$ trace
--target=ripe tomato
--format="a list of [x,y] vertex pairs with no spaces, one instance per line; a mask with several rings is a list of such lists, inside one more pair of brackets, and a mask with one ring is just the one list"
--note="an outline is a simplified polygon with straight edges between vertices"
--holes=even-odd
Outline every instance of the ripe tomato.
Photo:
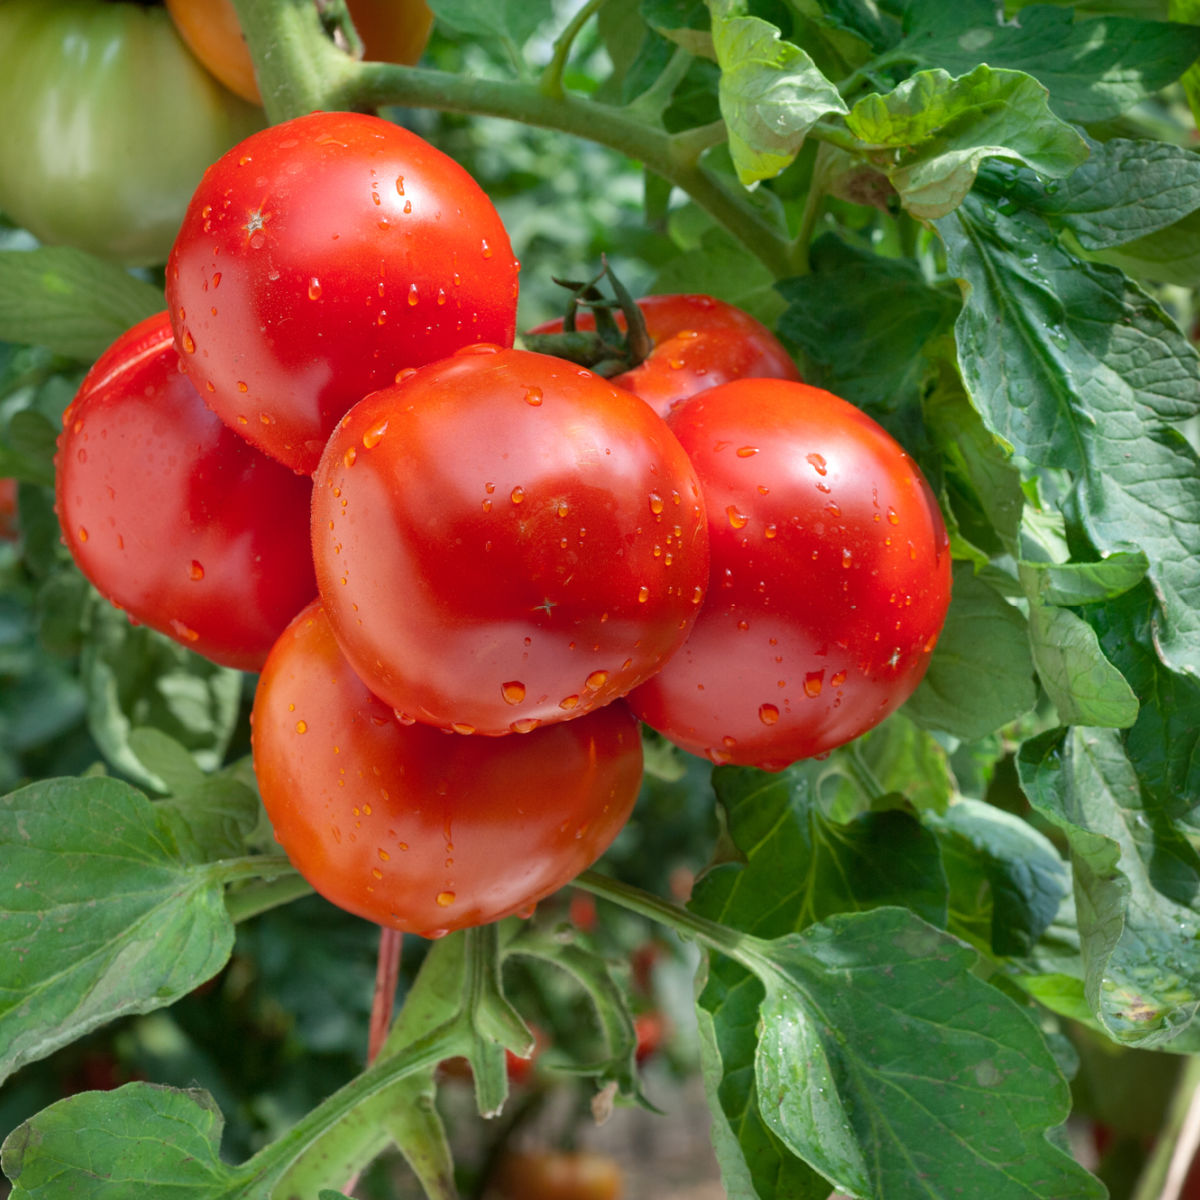
[[0,140],[0,209],[44,242],[69,244],[132,266],[163,263],[188,202],[208,163],[263,124],[262,112],[227,92],[200,66],[178,36],[164,10],[141,4],[93,0],[7,0],[0,4],[0,110],[4,115],[4,133]]
[[424,368],[356,404],[329,440],[314,482],[312,534],[319,587],[340,645],[370,689],[408,717],[461,732],[497,735],[579,716],[624,694],[659,668],[681,644],[698,613],[708,572],[707,535],[696,475],[669,427],[637,398],[575,364],[532,352],[480,346]]
[[629,698],[637,715],[678,745],[714,760],[778,769],[797,759],[822,754],[873,727],[911,695],[924,673],[950,601],[950,553],[941,513],[919,469],[895,441],[862,411],[827,392],[796,382],[745,379],[699,394],[673,410],[669,424],[689,453],[700,477],[708,516],[712,562],[707,601],[683,650]]
[[133,617],[219,663],[257,671],[285,624],[316,594],[306,520],[312,485],[251,447],[221,423],[204,405],[182,372],[165,311],[140,323],[118,338],[87,374],[72,404],[66,409],[56,457],[56,507],[65,540],[80,569],[103,594]]
[[[166,0],[166,6],[182,36],[198,59],[227,87],[246,100],[256,104],[261,103],[252,61],[231,0]],[[363,44],[365,59],[413,65],[420,59],[432,27],[433,15],[424,0],[347,0],[347,7]]]
[[460,738],[424,725],[403,726],[386,704],[371,694],[341,654],[321,606],[315,603],[299,614],[274,647],[259,682],[252,718],[254,764],[263,802],[282,847],[301,874],[332,903],[380,924],[429,936],[523,912],[591,864],[607,847],[628,818],[641,782],[642,754],[637,722],[620,702],[587,717],[517,738]]
[[483,192],[460,166],[413,134],[380,118],[354,113],[315,113],[269,128],[240,144],[211,167],[197,189],[170,257],[166,285],[168,308],[190,377],[212,409],[245,438],[297,471],[311,474],[334,424],[359,398],[392,381],[398,370],[443,358],[466,344],[483,340],[511,344],[514,335],[518,267],[499,216]]
[[623,1193],[623,1177],[619,1164],[608,1155],[587,1151],[571,1151],[532,1150],[508,1152],[502,1160],[497,1171],[498,1200],[619,1200]]
[[[702,390],[740,378],[763,377],[800,380],[799,370],[780,342],[764,324],[734,306],[706,295],[666,294],[637,299],[654,348],[642,363],[610,380],[638,395],[664,417],[675,403]],[[589,311],[579,311],[575,326],[581,330],[595,329],[595,319]],[[562,332],[562,319],[544,323],[529,332],[538,334]],[[623,313],[615,316],[622,330],[627,325]]]

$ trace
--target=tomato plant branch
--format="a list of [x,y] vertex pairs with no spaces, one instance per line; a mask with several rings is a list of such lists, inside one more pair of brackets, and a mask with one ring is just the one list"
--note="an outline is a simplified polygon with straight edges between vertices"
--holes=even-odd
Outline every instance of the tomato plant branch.
[[313,889],[303,877],[294,872],[272,880],[252,884],[226,892],[226,909],[232,921],[237,924],[311,893]]
[[1188,1056],[1181,1070],[1167,1114],[1155,1145],[1147,1159],[1130,1200],[1178,1200],[1200,1143],[1200,1057]]
[[374,994],[369,1033],[366,1063],[369,1065],[374,1062],[385,1040],[390,1027],[402,953],[403,935],[400,930],[381,926]]
[[572,47],[582,29],[607,0],[589,0],[586,4],[576,13],[555,42],[552,57],[542,73],[539,86],[544,94],[554,99],[560,99],[564,94],[563,77]]
[[738,961],[745,961],[746,947],[758,941],[752,937],[693,913],[682,906],[589,869],[573,880],[573,885],[674,930],[679,936],[693,939]]

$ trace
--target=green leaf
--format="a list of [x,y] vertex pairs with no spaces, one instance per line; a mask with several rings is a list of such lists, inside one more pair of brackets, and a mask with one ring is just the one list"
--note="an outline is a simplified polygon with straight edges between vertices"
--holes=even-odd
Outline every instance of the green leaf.
[[1139,710],[1138,698],[1120,672],[1104,656],[1095,633],[1088,623],[1066,608],[1032,603],[1029,614],[1029,630],[1034,661],[1040,679],[1064,724],[1123,728],[1134,724]]
[[1019,564],[1022,583],[1030,599],[1041,603],[1073,606],[1100,602],[1120,596],[1134,587],[1145,577],[1149,565],[1144,552],[1133,551],[1115,553],[1097,562],[1065,563],[1024,561]]
[[1049,89],[1051,106],[1067,121],[1084,124],[1117,116],[1176,80],[1200,56],[1200,29],[1183,24],[1110,17],[1074,20],[1072,12],[1039,5],[1024,8],[1014,22],[999,22],[992,0],[959,0],[951,5],[942,0],[911,0],[906,9],[906,35],[899,53],[921,64],[962,74],[981,64],[1027,72]]
[[239,715],[243,674],[212,663],[154,630],[132,625],[124,614],[97,596],[92,605],[81,663],[81,678],[87,693],[89,730],[109,761],[136,780],[158,790],[167,791],[165,783],[145,766],[128,741],[136,728],[153,727],[184,746],[203,770],[214,770],[221,764]]
[[1104,143],[1089,140],[1090,156],[1071,176],[1052,188],[1044,188],[1013,174],[1005,182],[1015,201],[1026,204],[1069,228],[1086,250],[1102,250],[1129,243],[1173,226],[1200,207],[1200,155],[1191,150],[1164,142],[1116,138]]
[[496,40],[521,48],[537,29],[553,17],[552,0],[491,0],[486,4],[480,4],[472,0],[428,0],[437,21],[465,34],[481,39]]
[[11,1200],[50,1200],[71,1193],[97,1200],[128,1200],[132,1196],[153,1200],[190,1194],[215,1198],[227,1193],[236,1174],[219,1159],[223,1119],[210,1094],[196,1090],[183,1091],[136,1082],[112,1091],[85,1092],[54,1104],[20,1126],[5,1140],[2,1153],[3,1169],[14,1184]]
[[1149,587],[1144,584],[1107,603],[1088,607],[1083,613],[1096,630],[1105,654],[1122,672],[1142,701],[1138,719],[1123,737],[1125,750],[1143,789],[1161,811],[1176,821],[1193,810],[1200,792],[1200,680],[1171,671],[1159,659],[1154,639],[1157,604]]
[[145,796],[116,779],[90,778],[38,782],[0,799],[0,895],[4,914],[0,926],[0,1078],[115,1018],[169,1005],[215,973],[229,957],[234,933],[225,908],[220,877],[185,860],[166,821]]
[[1115,551],[1144,551],[1160,606],[1156,634],[1160,653],[1172,668],[1200,675],[1200,458],[1177,427],[1194,414],[1200,367],[1196,353],[1158,305],[1113,269],[1079,261],[1062,248],[1041,217],[1020,211],[1007,213],[973,196],[937,226],[947,246],[949,269],[963,280],[967,300],[956,328],[963,377],[988,427],[1011,446],[1028,475],[1065,470],[1075,485],[1068,501],[1069,514],[1101,557]]
[[951,605],[924,679],[901,711],[926,728],[940,729],[966,741],[979,739],[1031,711],[1037,698],[1026,618],[965,564],[955,564]]
[[932,339],[950,329],[958,308],[958,298],[928,286],[914,262],[887,258],[852,246],[835,234],[821,236],[811,248],[811,274],[782,280],[777,286],[789,306],[778,322],[781,335],[798,345],[820,370],[816,378],[807,379],[851,401],[888,425],[888,415],[907,409],[915,413],[923,381],[931,368],[925,350]]
[[[1185,71],[1180,80],[1192,112],[1194,122],[1200,123],[1200,66],[1194,64]],[[1169,0],[1168,15],[1171,20],[1200,25],[1200,4],[1195,0]]]
[[1063,830],[1069,842],[1075,879],[1076,906],[1088,1005],[1109,1036],[1124,1043],[1152,1047],[1169,1041],[1190,1023],[1200,1005],[1200,917],[1191,905],[1200,883],[1200,858],[1186,838],[1144,793],[1116,731],[1077,728],[1049,733],[1024,745],[1017,760],[1023,786],[1036,809]]
[[806,52],[781,38],[779,29],[758,17],[714,14],[712,33],[714,49],[721,69],[719,96],[721,112],[728,130],[729,145],[738,178],[745,185],[775,176],[793,161],[810,129],[823,115],[848,111],[835,86],[823,76]]
[[765,945],[758,971],[767,991],[761,1007],[762,1033],[755,1066],[761,1112],[774,1133],[841,1190],[862,1198],[886,1196],[901,1200],[955,1195],[967,1178],[975,1192],[992,1200],[1105,1196],[1103,1186],[1045,1136],[1070,1110],[1069,1090],[1035,1023],[1022,1008],[973,974],[977,953],[903,910],[887,908],[833,916],[808,930]]
[[711,21],[706,0],[642,0],[642,10],[645,21],[660,34],[692,54],[712,58],[714,53],[711,31]]
[[1027,74],[981,66],[957,79],[941,68],[918,73],[886,95],[872,94],[859,101],[847,116],[847,127],[865,142],[893,148],[891,153],[873,155],[886,171],[906,210],[922,220],[943,217],[957,207],[971,188],[983,159],[996,156],[1020,160],[1042,175],[1064,178],[1087,157],[1087,145],[1076,131],[1048,110],[1045,88]]
[[[740,859],[715,866],[698,880],[690,907],[703,914],[765,937],[800,928],[830,913],[888,904],[909,904],[936,920],[945,918],[945,889],[934,837],[901,811],[868,813],[842,825],[827,820],[817,797],[829,764],[806,762],[774,776],[749,768],[721,767],[714,772],[714,781],[725,816],[731,849]],[[712,957],[698,1001],[706,1081],[714,1117],[714,1135],[729,1193],[767,1199],[783,1195],[823,1200],[829,1189],[807,1167],[795,1160],[759,1112],[753,1069],[762,985],[735,962]]]
[[987,951],[1003,957],[1028,953],[1052,923],[1070,890],[1070,874],[1053,844],[1024,820],[983,802],[962,797],[943,814],[927,814],[923,820],[937,833],[950,886],[951,929]]
[[105,262],[81,250],[65,247],[45,247],[26,251],[0,250],[0,340],[45,346],[60,354],[83,360],[94,359],[125,330],[142,319],[164,310],[163,292],[115,265]]
[[1085,252],[1089,259],[1115,267],[1136,278],[1191,288],[1195,283],[1200,267],[1200,212],[1194,212],[1167,228],[1118,246],[1103,250]]

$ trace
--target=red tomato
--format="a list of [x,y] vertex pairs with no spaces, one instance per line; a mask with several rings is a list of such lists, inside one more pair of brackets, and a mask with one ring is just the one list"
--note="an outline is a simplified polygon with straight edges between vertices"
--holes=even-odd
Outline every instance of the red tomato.
[[508,1152],[496,1172],[499,1200],[619,1200],[623,1193],[623,1177],[619,1164],[608,1155],[586,1151],[565,1151],[534,1150]]
[[950,601],[950,553],[941,513],[919,469],[895,441],[862,411],[829,393],[794,381],[743,380],[697,395],[674,410],[669,423],[698,468],[708,515],[712,563],[707,600],[688,642],[663,670],[629,697],[636,714],[679,745],[713,760],[778,769],[797,759],[821,754],[872,728],[911,695],[924,673]]
[[517,738],[460,738],[425,725],[405,726],[360,680],[340,652],[321,606],[314,604],[299,614],[274,647],[260,679],[253,712],[253,756],[263,802],[280,844],[301,874],[332,903],[377,923],[430,936],[523,912],[586,868],[606,849],[628,818],[641,783],[642,753],[637,724],[626,706],[617,702],[587,717]]
[[636,1015],[634,1019],[636,1042],[635,1060],[640,1066],[654,1055],[660,1049],[668,1034],[668,1025],[666,1019],[659,1011],[650,1010]]
[[66,409],[56,457],[56,509],[68,547],[83,573],[106,597],[136,619],[217,662],[247,670],[258,670],[285,624],[316,594],[306,519],[312,485],[265,456],[227,429],[204,405],[182,372],[165,311],[140,323],[118,338],[87,374],[72,404]]
[[352,113],[315,113],[271,127],[244,141],[210,167],[194,196],[167,265],[168,308],[190,378],[212,409],[244,438],[299,472],[311,473],[335,423],[358,399],[393,380],[397,371],[445,357],[466,344],[483,341],[511,344],[514,335],[518,268],[500,218],[482,190],[461,167],[417,136],[378,117]]
[[[800,380],[799,370],[783,346],[767,327],[737,307],[705,295],[670,294],[645,297],[635,302],[644,315],[653,350],[639,366],[612,378],[612,382],[637,394],[664,418],[674,403],[705,389],[745,377],[765,377]],[[581,330],[595,329],[594,317],[586,310],[579,310],[575,327]],[[536,327],[530,333],[557,333],[564,326],[561,318]],[[615,314],[620,328],[627,326],[623,314]]]
[[406,717],[466,733],[497,735],[579,716],[622,695],[660,668],[682,642],[696,617],[708,575],[707,535],[696,474],[667,425],[637,398],[580,367],[546,355],[484,346],[418,370],[400,383],[368,396],[347,415],[330,439],[314,481],[313,548],[321,594],[342,649],[369,687]]

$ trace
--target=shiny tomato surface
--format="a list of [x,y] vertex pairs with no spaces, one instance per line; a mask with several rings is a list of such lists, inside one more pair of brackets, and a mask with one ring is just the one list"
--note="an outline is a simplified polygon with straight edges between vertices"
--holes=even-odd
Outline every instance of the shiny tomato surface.
[[511,344],[514,336],[518,267],[500,218],[482,190],[457,163],[405,129],[375,117],[352,113],[314,113],[270,128],[240,144],[209,168],[189,207],[167,267],[168,308],[189,376],[210,407],[247,440],[299,472],[312,473],[326,439],[340,417],[367,393],[392,382],[397,372],[447,356],[465,344],[483,341]]
[[165,311],[123,333],[92,368],[66,411],[56,457],[56,506],[65,541],[81,570],[104,595],[134,618],[223,665],[257,671],[284,626],[317,593],[307,530],[311,484],[247,444],[209,411],[179,369],[179,358]]
[[[664,418],[675,403],[707,388],[741,378],[764,377],[799,380],[799,371],[784,347],[765,325],[735,306],[703,294],[665,294],[645,297],[635,301],[644,316],[653,349],[641,364],[612,378],[612,382],[637,394]],[[593,315],[584,309],[577,314],[576,329],[589,330],[596,328]],[[536,326],[532,333],[553,333],[562,331],[562,319]],[[623,314],[617,313],[617,324],[624,330],[626,323]]]
[[624,1193],[623,1173],[617,1161],[607,1154],[587,1150],[565,1151],[543,1149],[510,1151],[501,1161],[496,1174],[497,1195],[500,1200],[620,1200]]
[[574,717],[620,697],[657,670],[682,643],[698,612],[708,574],[707,533],[696,474],[669,426],[633,395],[571,363],[526,351],[478,347],[426,368],[366,398],[347,415],[330,439],[314,481],[312,534],[319,586],[338,640],[355,668],[376,694],[409,718],[465,732],[499,735]]
[[362,683],[341,654],[320,605],[314,604],[297,616],[276,645],[259,680],[253,713],[253,762],[263,802],[282,848],[312,886],[336,905],[382,925],[429,936],[523,912],[586,868],[605,850],[627,820],[641,783],[642,753],[637,723],[621,702],[578,720],[509,739],[463,737],[419,724],[405,725]]
[[792,761],[826,752],[873,727],[906,699],[921,680],[943,622],[950,596],[950,554],[946,531],[934,497],[915,463],[884,430],[857,408],[827,392],[795,382],[745,379],[698,395],[673,410],[669,423],[696,465],[708,512],[712,570],[706,602],[686,644],[659,674],[629,696],[635,713],[674,742],[711,760],[779,769]]

